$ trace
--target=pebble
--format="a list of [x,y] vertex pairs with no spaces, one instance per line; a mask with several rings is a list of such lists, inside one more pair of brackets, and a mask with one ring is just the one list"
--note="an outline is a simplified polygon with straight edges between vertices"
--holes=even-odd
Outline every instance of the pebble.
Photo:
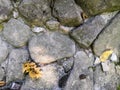
[[18,18],[19,14],[18,11],[14,10],[16,11],[13,11],[13,16],[14,18]]
[[117,55],[114,53],[113,52],[110,58],[111,61],[116,62],[117,62]]
[[100,64],[101,62],[99,58],[97,56],[94,62],[94,65]]
[[101,63],[103,71],[106,72],[110,70],[109,64],[110,64],[109,60],[105,61],[107,62],[103,62]]
[[33,32],[38,33],[46,31],[45,28],[41,27],[34,27],[32,30]]

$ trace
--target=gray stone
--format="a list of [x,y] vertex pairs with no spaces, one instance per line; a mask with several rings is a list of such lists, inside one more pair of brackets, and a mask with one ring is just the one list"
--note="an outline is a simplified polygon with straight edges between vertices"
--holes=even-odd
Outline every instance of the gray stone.
[[60,23],[57,21],[50,20],[46,22],[46,27],[47,25],[48,29],[53,30],[58,30],[60,26]]
[[23,83],[21,90],[57,90],[54,88],[58,88],[58,83],[59,77],[56,66],[55,64],[50,64],[52,65],[46,65],[48,66],[41,67],[42,71],[42,77],[40,79],[36,80],[28,78],[26,78],[26,81],[24,85]]
[[118,55],[120,55],[119,50],[120,50],[119,45],[120,47],[120,41],[119,43],[120,37],[120,18],[119,20],[120,16],[120,12],[112,21],[109,26],[107,26],[104,30],[95,41],[94,45],[93,46],[94,51],[96,55],[100,56],[104,50],[108,49],[112,49],[114,52],[115,53]]
[[45,32],[47,30],[45,28],[41,27],[33,27],[32,30],[35,34],[36,33]]
[[30,28],[22,22],[18,20],[14,19],[11,19],[8,21],[9,22],[4,25],[4,29],[3,34],[6,40],[11,44],[16,47],[20,47],[25,45],[30,37],[31,32],[30,34]]
[[120,1],[120,0],[111,0],[107,1],[103,0],[91,0],[88,2],[85,1],[87,0],[75,0],[77,4],[81,7],[86,14],[90,16],[93,15],[99,14],[105,12],[110,12],[118,10],[120,10],[120,3],[119,5]]
[[57,60],[59,60],[66,57],[70,57],[74,55],[75,51],[75,43],[68,37],[57,32],[47,32],[45,33],[41,33],[38,35],[32,38],[29,43],[29,48],[30,54],[32,58],[35,62],[44,63],[48,63],[53,62]]
[[72,71],[71,72],[70,77],[69,77],[65,87],[63,90],[93,90],[93,71],[90,69],[88,68],[93,65],[93,57],[90,57],[90,59],[86,53],[84,53],[86,52],[80,51],[76,53],[74,61],[74,66]]
[[8,50],[7,43],[4,42],[1,38],[0,36],[0,64],[5,60],[8,54]]
[[115,16],[117,12],[113,12],[115,13],[110,13],[97,16],[92,20],[89,20],[85,23],[79,27],[75,29],[72,30],[70,34],[73,39],[82,47],[88,48],[93,42],[99,34],[111,19],[112,18]]
[[11,3],[10,0],[0,0],[0,22],[4,21],[8,19],[13,8]]
[[72,58],[65,60],[64,61],[62,64],[63,68],[64,68],[65,72],[69,72],[72,68],[74,63],[74,59]]
[[94,73],[94,84],[95,82],[94,86],[94,90],[116,90],[116,87],[118,86],[116,86],[119,81],[118,77],[120,77],[116,74],[115,67],[114,63],[110,63],[110,68],[109,66],[110,70],[107,72],[103,72],[101,68],[101,66],[97,66]]
[[111,61],[114,62],[118,62],[119,61],[117,55],[114,53],[113,52],[110,58]]
[[6,65],[7,69],[6,73],[7,71],[6,76],[6,80],[7,82],[12,81],[18,79],[23,79],[22,67],[23,63],[27,61],[29,56],[29,55],[27,51],[28,50],[20,49],[13,49],[10,54],[9,57],[6,62],[8,63]]
[[59,31],[64,34],[69,34],[70,32],[74,27],[69,27],[61,25],[60,26],[60,27]]
[[19,10],[22,15],[26,18],[28,18],[26,19],[31,22],[29,23],[33,25],[38,25],[42,26],[49,18],[50,20],[51,15],[51,11],[50,6],[48,0],[23,0],[20,6],[19,5]]
[[2,67],[0,65],[0,80],[3,80],[3,78],[5,75],[5,73]]
[[15,9],[12,13],[13,13],[13,16],[16,20],[19,16],[19,14],[18,10]]
[[76,5],[74,1],[75,0],[56,0],[54,5],[53,14],[60,22],[61,24],[69,26],[77,26],[81,24],[82,23],[81,12],[82,12],[81,8]]

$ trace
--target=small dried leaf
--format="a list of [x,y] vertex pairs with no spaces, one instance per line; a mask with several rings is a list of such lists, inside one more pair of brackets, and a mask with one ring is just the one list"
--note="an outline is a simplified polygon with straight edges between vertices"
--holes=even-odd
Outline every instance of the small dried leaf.
[[31,71],[29,70],[36,67],[36,64],[33,62],[27,62],[23,64],[23,71],[22,69],[23,73],[27,73]]
[[100,57],[100,61],[102,62],[105,62],[113,52],[112,50],[108,50],[104,51]]
[[89,17],[83,12],[81,14],[82,19],[84,20]]
[[23,64],[23,73],[25,73],[30,74],[28,75],[32,78],[36,78],[37,79],[41,77],[41,74],[40,67],[36,67],[38,66],[33,62],[27,62]]
[[41,75],[42,75],[39,67],[35,68],[34,68],[29,72],[29,76],[33,79],[36,78],[37,79],[41,77]]
[[6,84],[5,81],[0,81],[0,86],[4,86]]

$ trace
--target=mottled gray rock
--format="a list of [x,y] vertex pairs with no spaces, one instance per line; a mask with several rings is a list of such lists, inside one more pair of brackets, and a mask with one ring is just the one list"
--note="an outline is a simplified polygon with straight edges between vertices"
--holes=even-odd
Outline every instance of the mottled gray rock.
[[70,34],[73,39],[78,43],[79,43],[80,46],[83,47],[87,48],[91,45],[98,35],[103,29],[106,25],[111,19],[112,18],[116,15],[117,12],[113,12],[115,13],[110,13],[106,14],[108,13],[102,15],[96,16],[93,20],[89,20],[85,23],[79,27],[75,29],[72,30]]
[[44,63],[49,63],[54,61],[59,60],[66,57],[70,57],[74,55],[75,51],[75,43],[68,37],[57,32],[48,32],[44,33],[41,33],[38,35],[32,38],[29,43],[29,48],[30,54],[32,58],[35,62]]
[[118,86],[116,86],[119,81],[118,77],[120,77],[116,74],[115,67],[114,63],[110,63],[110,68],[109,66],[110,70],[107,72],[103,72],[101,68],[101,66],[97,66],[94,73],[94,84],[95,82],[94,86],[94,90],[116,90],[116,87]]
[[0,0],[0,22],[4,21],[8,19],[13,8],[11,3],[10,0]]
[[81,8],[76,5],[74,1],[75,0],[56,0],[54,5],[53,14],[60,22],[61,24],[69,26],[77,26],[81,24],[82,23],[81,12],[82,12]]
[[48,29],[53,30],[58,30],[60,26],[60,23],[58,21],[50,20],[46,22],[46,27],[47,25]]
[[6,67],[7,67],[6,76],[6,80],[7,82],[12,81],[18,79],[23,79],[22,66],[22,64],[28,60],[29,55],[27,51],[28,50],[20,49],[13,49],[10,54],[9,57],[6,62],[7,62]]
[[93,57],[91,57],[89,58],[87,54],[85,52],[81,51],[80,51],[76,53],[75,57],[73,70],[71,72],[70,77],[69,77],[65,87],[64,90],[93,90],[93,73],[92,69],[89,69],[89,67],[93,65],[93,59],[92,61]]
[[62,63],[63,69],[64,67],[65,72],[68,72],[72,69],[74,62],[73,58],[69,58],[71,59],[64,60],[64,62]]
[[4,29],[3,34],[6,40],[11,44],[16,47],[20,47],[25,45],[30,37],[31,32],[30,34],[30,28],[22,22],[18,20],[14,19],[11,19],[8,21],[9,22],[4,25]]
[[91,16],[92,15],[101,14],[99,13],[108,12],[119,10],[120,10],[120,3],[119,5],[120,1],[120,0],[111,0],[107,1],[103,0],[91,0],[88,2],[85,1],[87,0],[75,0],[77,4],[81,7],[86,14]]
[[40,79],[36,80],[28,78],[26,80],[25,84],[23,84],[21,90],[56,90],[57,87],[58,89],[58,83],[59,77],[56,66],[55,64],[50,64],[52,65],[46,65],[48,66],[41,67],[42,71],[42,77]]
[[99,35],[98,39],[96,39],[94,45],[93,46],[95,54],[99,56],[99,54],[100,56],[102,52],[107,49],[111,49],[115,51],[114,52],[118,55],[119,54],[120,56],[119,49],[120,51],[119,45],[120,47],[120,41],[119,43],[120,37],[120,18],[119,20],[120,16],[120,12],[112,21],[109,26],[106,27],[103,32]]
[[5,60],[8,54],[8,50],[7,43],[4,42],[1,38],[0,36],[0,64]]
[[0,80],[2,80],[5,74],[5,73],[2,67],[0,65]]
[[34,25],[43,25],[51,16],[51,11],[50,6],[48,0],[23,0],[20,6],[19,5],[19,10],[22,15],[26,18],[27,18],[28,22],[29,20],[31,24]]
[[60,27],[59,31],[64,34],[69,34],[70,32],[74,27],[69,27],[61,25],[60,26]]

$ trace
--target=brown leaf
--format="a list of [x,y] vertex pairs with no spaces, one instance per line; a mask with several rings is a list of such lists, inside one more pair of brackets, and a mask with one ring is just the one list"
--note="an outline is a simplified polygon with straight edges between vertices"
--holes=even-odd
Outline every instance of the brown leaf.
[[23,64],[23,71],[22,69],[23,73],[28,74],[29,74],[29,75],[32,79],[35,78],[37,79],[40,78],[42,74],[41,75],[40,67],[36,67],[38,66],[33,62],[27,62]]
[[27,62],[23,64],[23,71],[22,69],[23,73],[27,73],[31,71],[29,70],[36,67],[36,64],[33,62]]
[[82,19],[84,20],[88,18],[88,17],[83,11],[81,14]]
[[35,68],[34,68],[29,72],[29,76],[33,79],[36,78],[36,79],[40,78],[42,74],[39,67]]
[[4,86],[6,84],[5,81],[0,81],[0,86]]

